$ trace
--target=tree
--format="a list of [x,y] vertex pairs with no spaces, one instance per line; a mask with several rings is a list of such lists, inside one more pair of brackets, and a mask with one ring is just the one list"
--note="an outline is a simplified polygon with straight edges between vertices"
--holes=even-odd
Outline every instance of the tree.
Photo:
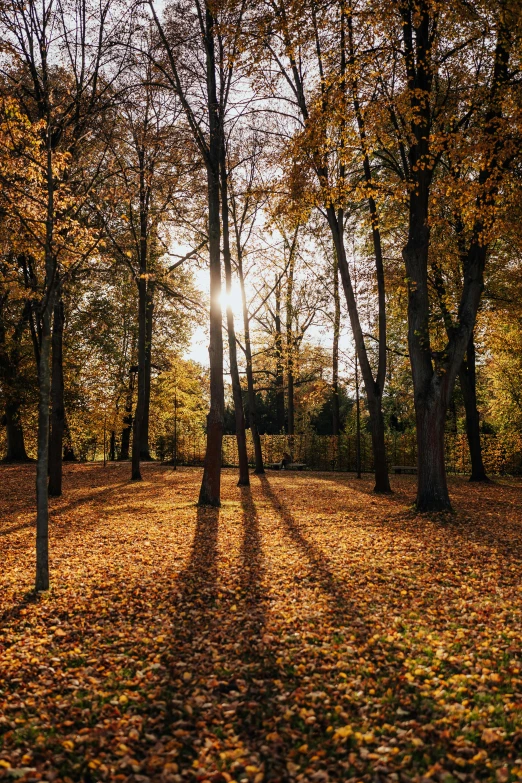
[[[382,399],[386,372],[386,332],[384,274],[377,207],[368,147],[365,120],[360,101],[356,57],[352,26],[352,14],[343,0],[338,3],[333,17],[329,5],[312,0],[304,6],[290,5],[279,0],[271,4],[271,12],[255,22],[254,31],[262,57],[269,56],[291,91],[291,101],[298,113],[297,118],[300,128],[294,137],[292,152],[291,191],[300,209],[305,208],[307,200],[321,209],[330,229],[364,383],[372,425],[372,439],[375,467],[375,492],[389,492]],[[345,246],[345,221],[351,198],[350,189],[355,190],[349,166],[357,165],[360,154],[367,188],[363,192],[368,203],[375,256],[375,271],[378,293],[380,350],[375,378],[371,365],[357,307]],[[354,128],[347,113],[352,103],[361,152],[350,158],[349,151],[354,145]],[[308,181],[307,171],[315,176],[315,184]],[[308,67],[302,68],[303,58]]]
[[[508,118],[512,88],[509,65],[514,46],[520,42],[520,9],[514,3],[499,3],[477,12],[461,7],[442,8],[426,0],[384,8],[378,27],[387,40],[386,52],[378,67],[382,115],[389,127],[388,134],[382,124],[378,131],[382,158],[399,179],[401,191],[407,201],[408,238],[402,252],[408,281],[408,341],[414,388],[419,464],[417,507],[420,512],[450,509],[444,462],[444,432],[446,413],[454,383],[471,340],[482,290],[488,247],[494,232],[496,206],[502,183],[514,153],[513,140],[517,111]],[[470,207],[466,215],[466,248],[462,255],[462,278],[456,307],[452,311],[447,340],[440,350],[435,350],[430,339],[430,305],[428,271],[430,262],[431,209],[436,194],[467,191]],[[471,53],[490,34],[496,43],[472,69],[466,66]],[[448,177],[440,177],[440,164],[446,157]],[[458,98],[465,90],[469,96],[465,106]],[[456,23],[462,12],[465,26]]]
[[[199,499],[200,505],[220,506],[221,451],[224,414],[223,358],[221,298],[220,222],[221,202],[220,174],[224,140],[224,119],[229,99],[235,60],[239,52],[239,39],[244,3],[232,4],[222,9],[207,0],[198,0],[192,5],[185,2],[168,8],[164,22],[160,21],[152,0],[148,1],[165,56],[162,62],[155,61],[167,84],[178,96],[207,174],[208,235],[210,282],[210,409],[207,421],[207,444],[203,476]],[[216,47],[220,21],[219,10],[223,11],[223,26],[220,46]],[[221,71],[226,75],[219,79]]]
[[[32,253],[26,257],[33,289],[32,312],[37,322],[33,332],[39,337],[35,343],[39,385],[38,453],[37,468],[37,545],[36,590],[47,590],[49,585],[48,542],[48,471],[51,329],[51,319],[59,283],[68,267],[91,253],[98,240],[82,225],[81,210],[93,179],[87,172],[93,147],[87,143],[94,119],[111,104],[110,79],[103,78],[110,62],[111,71],[117,70],[117,63],[109,40],[118,24],[111,18],[112,4],[109,0],[93,14],[87,4],[73,2],[70,8],[55,0],[40,4],[15,0],[0,8],[0,20],[4,28],[7,66],[3,68],[3,79],[18,96],[20,110],[25,118],[25,130],[33,129],[31,145],[18,133],[10,133],[11,152],[25,169],[22,179],[8,181],[8,210],[13,220],[18,220],[22,231],[31,239]],[[82,166],[81,189],[75,189],[74,164],[80,164],[80,148]]]

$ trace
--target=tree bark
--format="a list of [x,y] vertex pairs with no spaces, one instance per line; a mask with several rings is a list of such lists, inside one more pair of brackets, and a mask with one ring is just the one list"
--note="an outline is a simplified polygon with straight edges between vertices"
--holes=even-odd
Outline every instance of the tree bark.
[[293,329],[293,291],[295,260],[293,248],[290,255],[286,294],[286,335],[287,381],[287,434],[292,437],[295,433],[294,383],[294,363],[296,343],[294,338]]
[[50,496],[59,497],[62,493],[62,468],[64,421],[64,387],[63,364],[63,340],[64,308],[62,298],[58,292],[54,307],[52,337],[51,398],[51,423],[49,453],[49,481],[48,490]]
[[116,457],[116,434],[115,430],[111,430],[110,438],[109,453],[109,461],[115,461]]
[[250,322],[246,298],[242,258],[239,246],[238,248],[238,271],[241,289],[244,331],[248,403],[249,422],[253,442],[255,459],[255,474],[260,475],[265,473],[263,460],[262,449],[257,420],[257,408],[254,381],[251,344],[250,331]]
[[137,400],[133,423],[132,457],[131,480],[138,481],[142,480],[140,465],[140,450],[141,428],[145,407],[146,350],[146,273],[145,271],[140,274],[138,282],[138,316],[139,320],[138,329],[138,383]]
[[37,460],[36,490],[37,498],[37,510],[36,567],[36,574],[35,587],[36,591],[49,590],[48,521],[48,469],[49,447],[49,413],[51,384],[50,379],[51,318],[51,303],[49,302],[44,308],[41,320],[41,339],[38,371],[39,383],[38,427],[37,444],[38,455]]
[[51,330],[51,314],[53,310],[56,287],[57,263],[53,253],[54,229],[55,214],[54,209],[54,187],[52,142],[49,122],[46,129],[47,158],[46,165],[46,187],[47,191],[45,247],[44,252],[45,274],[40,311],[40,338],[39,345],[35,347],[38,366],[39,399],[38,412],[36,491],[36,569],[35,588],[37,592],[49,589],[49,551],[48,474],[49,448],[49,416],[51,381],[50,372]]
[[219,188],[218,161],[217,158],[215,171],[208,170],[209,241],[210,271],[210,325],[209,354],[210,376],[210,408],[207,418],[207,436],[203,475],[199,498],[199,505],[220,507],[220,486],[224,413],[223,356],[221,294],[220,233],[219,210]]
[[148,304],[148,256],[149,244],[148,240],[149,224],[150,191],[146,181],[145,162],[145,152],[142,146],[138,149],[139,165],[139,270],[137,282],[138,296],[138,388],[136,408],[133,423],[131,480],[142,481],[140,466],[143,426],[146,404],[146,397],[147,375],[150,371],[147,359],[150,363],[150,355],[147,351],[147,338],[148,328],[147,324]]
[[199,505],[220,507],[220,490],[224,412],[223,347],[222,328],[221,285],[220,232],[220,193],[219,170],[223,119],[220,115],[217,97],[214,29],[215,22],[211,11],[207,4],[206,11],[205,38],[209,132],[209,146],[206,164],[207,169],[208,220],[210,288],[210,318],[209,351],[210,379],[210,409],[207,418],[207,436],[203,475],[199,498]]
[[332,357],[332,433],[334,437],[338,438],[340,431],[340,412],[339,389],[339,347],[340,325],[340,307],[339,284],[338,265],[337,256],[334,249],[333,285],[334,297],[334,311],[333,334]]
[[374,491],[378,493],[391,493],[390,488],[386,453],[384,419],[382,413],[382,359],[379,363],[378,381],[375,381],[369,361],[362,331],[344,245],[343,215],[341,209],[337,215],[333,207],[329,207],[326,212],[331,230],[338,261],[340,275],[345,295],[349,315],[367,400],[371,424],[375,480]]
[[471,462],[471,472],[470,481],[479,482],[489,482],[483,462],[480,434],[480,421],[477,407],[475,349],[473,334],[468,344],[466,355],[459,369],[459,378],[465,406],[466,430]]
[[226,166],[226,155],[223,134],[221,140],[220,171],[221,193],[221,213],[223,233],[223,260],[224,264],[227,298],[226,313],[230,368],[234,406],[237,445],[238,449],[239,475],[238,486],[246,486],[250,485],[243,400],[237,358],[237,349],[234,318],[231,301],[232,283],[231,252],[230,247],[228,201],[228,176]]
[[283,362],[283,343],[281,317],[281,289],[279,280],[275,289],[275,350],[276,368],[275,383],[276,405],[276,418],[278,434],[281,434],[285,428],[285,410],[284,387]]
[[442,401],[440,394],[417,406],[416,415],[418,458],[418,483],[416,507],[419,512],[426,512],[451,510],[451,506],[448,492],[445,465],[445,422],[447,405]]
[[152,350],[153,325],[154,303],[154,282],[150,279],[147,284],[146,321],[145,364],[145,373],[144,408],[142,421],[140,429],[140,459],[143,461],[151,461],[149,437],[150,403],[151,387],[151,372]]
[[11,400],[6,403],[5,410],[5,418],[7,442],[7,450],[5,460],[7,462],[27,462],[29,459],[25,447],[22,423],[20,419],[20,404],[15,400]]

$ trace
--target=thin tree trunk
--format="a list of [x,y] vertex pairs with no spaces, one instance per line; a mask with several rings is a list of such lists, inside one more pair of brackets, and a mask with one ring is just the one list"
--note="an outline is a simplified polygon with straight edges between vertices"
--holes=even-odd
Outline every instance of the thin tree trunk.
[[109,461],[115,461],[116,457],[116,434],[115,430],[112,430],[111,433],[110,437],[109,454]]
[[222,137],[221,144],[220,177],[221,185],[221,212],[223,232],[223,257],[227,296],[227,306],[226,310],[230,368],[235,415],[236,437],[238,450],[239,472],[238,486],[246,486],[250,485],[243,400],[237,358],[237,349],[234,318],[231,301],[232,281],[231,255],[230,246],[228,206],[228,187],[224,141]]
[[7,442],[7,451],[5,459],[6,462],[25,462],[29,460],[25,447],[22,423],[20,417],[20,404],[15,400],[11,400],[6,403],[5,410],[5,418]]
[[334,437],[338,438],[340,431],[340,412],[339,389],[339,347],[340,325],[340,304],[339,287],[338,264],[336,253],[334,249],[333,287],[334,295],[334,313],[333,334],[332,357],[332,433]]
[[357,478],[361,480],[361,434],[360,403],[359,386],[358,363],[357,352],[355,355],[355,378],[356,400],[356,468]]
[[244,331],[247,385],[248,393],[248,407],[250,428],[253,442],[255,459],[255,474],[260,475],[265,473],[264,468],[261,443],[257,421],[257,408],[254,382],[252,356],[250,333],[250,322],[249,318],[246,298],[244,277],[241,252],[238,247],[238,270],[241,289]]
[[472,467],[470,481],[479,482],[489,482],[483,462],[480,434],[480,421],[477,407],[475,349],[473,334],[468,344],[466,356],[461,365],[459,372],[459,379],[464,400],[466,420],[466,431]]
[[[327,214],[337,255],[340,275],[345,295],[349,315],[367,400],[371,425],[375,480],[374,492],[387,493],[391,492],[389,481],[386,452],[384,420],[382,413],[382,385],[374,380],[366,349],[358,312],[344,245],[343,215],[340,210],[338,215],[332,207],[328,207]],[[382,373],[382,361],[379,361],[379,368]]]
[[147,286],[146,321],[145,365],[145,395],[143,416],[140,431],[140,460],[147,461],[151,460],[150,450],[149,435],[150,404],[151,384],[152,337],[153,333],[154,293],[154,284],[151,279]]
[[147,352],[147,312],[148,298],[147,294],[148,282],[148,243],[149,191],[146,183],[144,151],[141,147],[138,151],[140,164],[139,181],[139,202],[140,218],[139,251],[139,276],[137,281],[138,291],[138,386],[137,401],[133,424],[131,480],[142,481],[140,466],[141,441],[146,402]]
[[276,371],[275,382],[276,404],[276,418],[278,434],[282,433],[285,427],[285,410],[284,387],[283,362],[283,343],[281,317],[281,289],[279,280],[275,288],[275,345]]
[[55,293],[56,261],[53,254],[54,214],[54,193],[53,164],[50,129],[48,124],[46,137],[47,149],[46,176],[47,198],[45,252],[45,275],[40,315],[41,335],[40,343],[37,349],[39,393],[37,445],[36,496],[37,513],[36,518],[36,568],[35,591],[49,590],[49,549],[48,530],[49,524],[48,501],[49,420],[50,392],[51,388],[50,365],[51,335],[51,314],[53,309]]
[[51,308],[49,303],[44,309],[41,321],[41,339],[38,371],[39,385],[38,426],[37,445],[38,452],[37,463],[36,489],[37,499],[37,515],[36,564],[36,576],[35,587],[36,591],[49,590],[48,521],[48,466],[49,444],[49,413],[51,384],[50,373],[51,321]]
[[295,262],[294,254],[292,251],[289,262],[289,267],[286,294],[286,336],[287,370],[287,434],[292,437],[295,433],[294,385],[294,372],[295,342],[293,332],[293,289]]
[[137,400],[133,423],[132,458],[132,465],[131,480],[142,480],[140,465],[140,446],[141,428],[145,406],[145,401],[146,349],[146,278],[145,273],[141,273],[138,283],[138,316],[139,320],[138,329],[138,385]]
[[62,466],[64,422],[64,388],[63,365],[63,340],[64,308],[62,298],[58,292],[54,307],[52,337],[51,422],[49,454],[49,483],[48,490],[50,496],[59,497],[62,493]]

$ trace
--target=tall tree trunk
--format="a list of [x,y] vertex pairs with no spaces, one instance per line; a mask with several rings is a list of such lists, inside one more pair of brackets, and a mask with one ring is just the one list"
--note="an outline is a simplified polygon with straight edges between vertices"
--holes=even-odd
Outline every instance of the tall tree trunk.
[[223,260],[224,264],[227,298],[227,306],[226,310],[230,368],[235,415],[236,437],[238,450],[239,472],[238,486],[246,486],[250,483],[243,400],[237,358],[237,349],[234,319],[231,300],[232,284],[231,252],[230,247],[228,201],[228,178],[226,166],[226,158],[224,140],[222,136],[221,143],[220,176],[221,186],[221,211],[223,234]]
[[474,339],[472,335],[469,341],[465,358],[462,363],[459,370],[459,378],[465,406],[466,430],[472,468],[471,472],[470,481],[483,482],[489,481],[485,469],[483,461],[480,434],[480,421],[477,407],[476,386],[476,371]]
[[291,436],[295,435],[294,383],[294,364],[296,343],[293,332],[293,291],[295,260],[295,256],[292,248],[290,255],[286,294],[286,335],[287,381],[287,434]]
[[140,218],[139,233],[139,274],[137,282],[138,294],[138,388],[136,408],[134,416],[133,429],[131,480],[138,481],[142,480],[140,465],[143,425],[146,403],[146,385],[147,373],[151,371],[147,366],[147,348],[148,274],[148,245],[150,193],[146,180],[145,171],[146,166],[144,150],[142,146],[138,149],[139,163],[139,214]]
[[357,478],[361,480],[361,427],[360,404],[359,382],[358,363],[357,351],[355,354],[355,379],[356,401],[356,470]]
[[334,299],[334,313],[333,334],[332,357],[332,435],[337,438],[340,432],[340,412],[339,389],[339,347],[340,325],[340,304],[339,287],[338,264],[336,252],[334,251],[333,283]]
[[[391,492],[389,481],[386,452],[384,420],[382,413],[382,397],[383,387],[381,351],[387,349],[380,339],[380,355],[378,380],[375,381],[369,361],[359,316],[344,244],[344,220],[342,210],[337,214],[332,206],[326,211],[337,255],[340,275],[344,291],[353,334],[366,395],[371,426],[374,461],[375,484],[374,491],[380,493],[387,493]],[[381,309],[378,316],[381,317]]]
[[50,371],[51,323],[51,302],[44,307],[41,319],[41,339],[38,370],[39,388],[37,450],[38,451],[36,483],[37,505],[36,574],[35,588],[37,592],[49,589],[48,522],[48,468],[49,446],[49,413],[51,384]]
[[153,335],[154,291],[154,282],[150,280],[147,286],[146,321],[145,364],[145,373],[144,408],[142,421],[140,429],[140,460],[147,461],[151,460],[150,450],[149,435],[150,404],[151,384],[152,339]]
[[45,276],[40,309],[40,343],[34,348],[37,357],[39,392],[37,444],[36,497],[37,512],[36,517],[36,568],[35,591],[49,590],[49,547],[48,530],[49,524],[48,501],[49,420],[50,392],[51,385],[50,368],[51,333],[51,314],[54,306],[56,269],[56,260],[53,254],[54,216],[54,189],[52,143],[50,128],[48,123],[46,131],[47,157],[46,166],[46,180],[47,196],[45,249],[44,253],[45,267]]
[[223,341],[222,333],[221,285],[220,232],[220,188],[219,175],[223,118],[220,114],[217,96],[215,50],[215,23],[210,7],[206,5],[205,43],[207,80],[207,104],[209,124],[209,144],[207,162],[207,176],[210,295],[209,361],[210,369],[210,409],[207,418],[207,437],[203,476],[199,497],[199,505],[220,506],[220,488],[224,415]]
[[7,442],[7,451],[5,459],[6,462],[25,462],[29,460],[25,447],[22,423],[20,417],[20,404],[15,400],[8,400],[5,407],[5,419]]
[[219,196],[218,160],[214,171],[208,170],[209,241],[210,271],[210,324],[209,347],[210,382],[210,408],[207,418],[207,438],[203,477],[199,497],[199,505],[220,506],[221,455],[224,419],[223,349],[222,333],[221,286]]
[[140,447],[141,429],[145,407],[146,350],[146,272],[140,274],[138,282],[138,316],[139,320],[138,329],[138,383],[137,400],[133,423],[132,457],[131,480],[142,480],[140,465]]
[[276,418],[278,435],[282,433],[285,427],[285,410],[284,387],[283,362],[283,344],[281,314],[281,290],[280,283],[278,280],[275,290],[275,351],[276,367],[275,382],[276,404]]
[[48,490],[50,496],[59,497],[62,493],[62,466],[64,422],[64,388],[63,365],[63,341],[64,307],[61,295],[57,292],[57,300],[54,306],[52,337],[51,422],[49,456],[49,483]]
[[248,402],[249,422],[253,442],[255,459],[255,474],[260,475],[265,473],[264,469],[262,449],[257,420],[257,407],[254,382],[252,356],[250,332],[250,322],[247,305],[245,289],[245,285],[241,252],[238,246],[238,270],[241,289],[244,332]]

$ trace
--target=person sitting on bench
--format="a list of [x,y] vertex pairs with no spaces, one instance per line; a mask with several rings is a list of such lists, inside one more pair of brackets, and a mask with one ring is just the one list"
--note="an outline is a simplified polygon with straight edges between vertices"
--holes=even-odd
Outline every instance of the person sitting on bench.
[[292,460],[291,456],[288,452],[284,452],[283,455],[281,462],[281,469],[286,469],[286,466],[290,464]]

